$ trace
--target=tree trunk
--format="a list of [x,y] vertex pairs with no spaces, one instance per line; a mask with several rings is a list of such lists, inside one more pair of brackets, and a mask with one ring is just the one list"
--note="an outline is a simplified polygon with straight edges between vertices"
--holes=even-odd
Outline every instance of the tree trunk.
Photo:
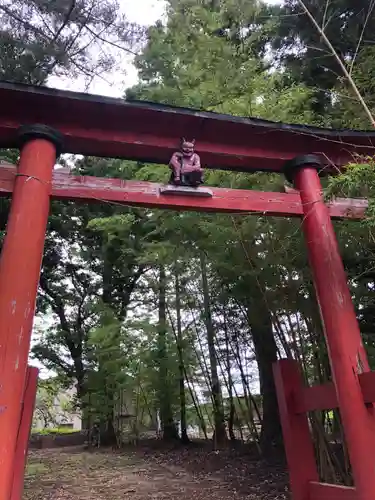
[[205,439],[208,440],[207,430],[205,421],[199,404],[197,400],[197,398],[193,388],[191,386],[187,377],[186,370],[185,373],[188,389],[198,418],[200,427],[203,433]]
[[[246,423],[250,434],[252,435],[253,439],[260,451],[259,437],[258,432],[256,426],[254,415],[254,410],[257,415],[260,423],[261,422],[261,418],[250,389],[246,375],[242,364],[241,355],[238,343],[236,339],[235,344],[235,353],[237,364],[240,374],[242,384],[243,392],[243,397],[246,407],[247,415],[243,414]],[[235,386],[233,391],[237,392],[236,391]]]
[[162,428],[163,440],[178,440],[179,438],[177,429],[174,421],[171,400],[171,391],[168,374],[167,332],[166,309],[166,276],[164,268],[161,266],[159,273],[159,310],[158,333],[158,352],[159,374],[159,399],[160,417]]
[[220,382],[218,374],[216,354],[215,343],[215,333],[212,320],[210,303],[206,261],[204,253],[201,251],[201,264],[202,280],[204,304],[204,312],[208,346],[210,363],[211,379],[211,389],[213,402],[214,424],[214,434],[213,439],[216,447],[224,446],[227,442],[223,404],[221,388]]
[[187,432],[186,408],[185,379],[185,369],[183,355],[183,341],[182,337],[181,314],[181,307],[180,286],[177,266],[176,265],[175,276],[175,289],[177,325],[177,346],[179,365],[179,382],[180,404],[181,442],[187,445],[190,441]]
[[[117,446],[117,439],[114,424],[115,402],[115,392],[110,388],[114,382],[108,375],[104,375],[105,385],[103,388],[105,396],[105,402],[106,406],[105,413],[105,421],[101,422],[100,430],[101,442],[104,446]],[[103,264],[103,273],[102,277],[103,281],[102,300],[107,307],[112,309],[112,289],[113,291],[112,278],[113,268],[111,262],[111,256],[108,248],[103,255],[104,259]],[[99,372],[103,367],[99,365]],[[119,338],[118,343],[121,342]]]
[[226,357],[226,368],[228,376],[228,390],[229,402],[230,410],[229,408],[228,430],[231,441],[235,441],[236,439],[234,432],[234,428],[235,414],[236,416],[233,394],[233,382],[231,370],[230,349],[230,343],[226,319],[225,310],[224,313],[224,327],[225,335]]
[[[102,426],[101,431],[101,443],[105,446],[114,446],[118,445],[116,432],[114,424],[115,402],[115,396],[114,391],[106,387],[105,390],[106,412],[106,419]],[[108,385],[113,382],[110,377],[107,381]]]
[[260,299],[251,303],[247,310],[248,321],[251,328],[256,358],[258,366],[263,410],[262,426],[260,440],[260,445],[263,453],[266,455],[271,452],[274,446],[282,445],[281,430],[276,392],[273,375],[273,365],[277,360],[277,348],[273,332],[271,317],[270,312],[262,299]]

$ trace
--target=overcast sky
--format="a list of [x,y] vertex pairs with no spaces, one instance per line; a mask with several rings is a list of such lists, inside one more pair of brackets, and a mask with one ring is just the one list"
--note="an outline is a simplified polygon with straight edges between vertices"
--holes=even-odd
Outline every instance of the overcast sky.
[[[106,75],[106,80],[96,77],[87,90],[84,78],[74,80],[54,77],[49,79],[48,84],[51,87],[76,91],[89,91],[90,93],[114,97],[122,97],[124,94],[124,89],[137,83],[137,73],[132,63],[132,57],[123,52],[121,53],[117,52],[117,58],[121,57],[121,65],[110,75]],[[158,20],[164,18],[165,4],[164,0],[121,0],[121,9],[126,15],[129,21],[148,26],[153,24]],[[105,48],[110,51],[110,46]]]
[[[137,72],[132,63],[132,57],[122,53],[121,56],[121,65],[110,75],[106,76],[106,80],[96,77],[87,89],[83,78],[72,81],[71,79],[64,79],[53,77],[49,79],[49,86],[66,90],[81,91],[87,91],[93,94],[115,97],[123,97],[125,88],[133,86],[137,83]],[[121,8],[126,15],[129,21],[148,26],[154,24],[158,19],[163,19],[165,12],[165,0],[121,0]],[[273,4],[281,3],[282,0],[264,0],[268,3]]]

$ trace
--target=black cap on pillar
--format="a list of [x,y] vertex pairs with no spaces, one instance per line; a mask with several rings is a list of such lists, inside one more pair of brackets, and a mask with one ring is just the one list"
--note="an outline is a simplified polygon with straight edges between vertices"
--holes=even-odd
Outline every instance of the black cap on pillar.
[[322,165],[321,159],[316,155],[308,154],[310,155],[304,155],[298,156],[291,160],[289,160],[285,163],[283,168],[283,172],[288,182],[294,183],[295,172],[302,168],[312,168],[318,171],[321,169]]
[[54,144],[56,151],[56,158],[62,153],[64,136],[60,132],[53,128],[42,124],[33,124],[31,125],[25,125],[21,126],[18,130],[18,143],[20,150],[28,142],[35,139],[44,139]]

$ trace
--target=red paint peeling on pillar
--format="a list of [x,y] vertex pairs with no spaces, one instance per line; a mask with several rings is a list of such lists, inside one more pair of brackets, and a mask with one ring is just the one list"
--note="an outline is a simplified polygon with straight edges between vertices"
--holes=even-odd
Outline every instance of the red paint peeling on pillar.
[[39,138],[28,141],[22,148],[18,173],[15,182],[7,229],[0,260],[0,435],[0,500],[9,500],[13,478],[13,469],[16,450],[18,428],[21,416],[21,405],[24,390],[30,342],[38,283],[43,252],[50,199],[52,172],[56,157],[56,148],[49,140]]
[[310,167],[301,167],[295,174],[295,184],[299,190],[304,211],[303,228],[308,250],[315,286],[326,338],[339,408],[343,423],[356,489],[356,500],[373,500],[375,496],[375,456],[373,452],[375,441],[375,430],[372,404],[368,409],[365,404],[358,376],[360,372],[369,372],[369,367],[348,285],[346,276],[328,209],[323,200],[321,183],[317,171]]

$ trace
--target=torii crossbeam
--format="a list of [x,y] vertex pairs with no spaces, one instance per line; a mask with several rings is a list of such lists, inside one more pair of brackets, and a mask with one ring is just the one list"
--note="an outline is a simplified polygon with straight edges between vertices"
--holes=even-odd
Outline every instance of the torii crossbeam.
[[[302,216],[302,223],[328,348],[333,377],[333,383],[316,387],[304,387],[294,360],[282,360],[275,364],[275,377],[293,500],[375,500],[375,463],[374,374],[370,371],[330,217],[362,218],[367,204],[362,200],[338,200],[329,206],[324,203],[318,171],[334,171],[353,159],[355,154],[373,155],[375,143],[375,133],[321,129],[163,106],[142,102],[131,102],[13,84],[0,84],[0,148],[20,147],[21,153],[17,170],[0,168],[0,193],[13,196],[0,261],[0,500],[20,500],[23,469],[19,461],[27,446],[25,430],[29,425],[36,374],[26,370],[44,242],[51,198],[115,202],[130,205],[193,210],[292,216]],[[164,195],[157,184],[65,175],[52,171],[60,151],[97,156],[105,156],[166,164],[180,136],[199,134],[199,152],[204,166],[244,172],[264,171],[285,173],[299,191],[291,194],[222,189],[212,189],[212,198]],[[340,411],[355,482],[354,488],[319,483],[307,412],[338,407]]]
[[[93,202],[103,201],[132,206],[182,210],[200,211],[220,213],[256,214],[271,216],[299,217],[303,215],[303,206],[298,192],[288,194],[284,193],[266,192],[251,190],[211,188],[212,197],[204,198],[181,194],[176,196],[166,196],[161,193],[164,186],[156,183],[137,181],[125,181],[120,179],[102,178],[86,176],[74,176],[54,170],[53,174],[51,195],[53,199]],[[332,219],[362,219],[368,206],[367,200],[360,199],[339,198],[327,205]],[[17,174],[16,168],[0,167],[0,196],[9,196],[13,191],[15,178]]]

